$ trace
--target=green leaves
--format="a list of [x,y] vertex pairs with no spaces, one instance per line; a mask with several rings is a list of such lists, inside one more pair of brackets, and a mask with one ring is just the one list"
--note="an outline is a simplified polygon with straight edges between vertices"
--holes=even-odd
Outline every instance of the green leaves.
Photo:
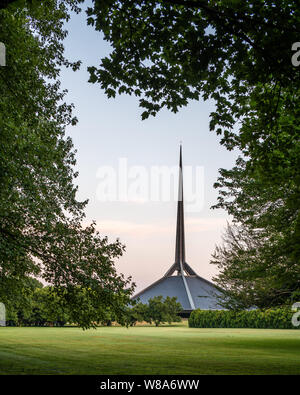
[[182,320],[178,314],[182,311],[182,305],[178,302],[176,297],[166,297],[164,300],[162,296],[157,296],[149,299],[147,304],[143,304],[139,302],[132,307],[128,309],[127,318],[130,325],[134,325],[138,321],[145,321],[151,324],[153,321],[157,327],[162,323],[167,322],[170,324],[173,322],[178,322]]
[[[77,187],[73,184],[77,173],[73,170],[76,160],[72,140],[64,135],[66,126],[77,122],[72,113],[73,106],[64,102],[66,92],[62,91],[58,79],[61,65],[78,69],[79,62],[71,63],[64,57],[62,42],[66,33],[63,29],[64,21],[69,18],[67,5],[74,7],[78,2],[50,1],[43,7],[36,6],[12,11],[8,8],[0,11],[0,41],[6,42],[8,66],[0,69],[0,217],[0,300],[8,302],[20,289],[28,276],[37,276],[56,287],[75,321],[85,329],[93,324],[96,311],[109,307],[118,316],[129,302],[133,287],[131,280],[117,274],[113,261],[123,253],[125,247],[118,242],[110,243],[96,231],[95,223],[83,228],[84,211],[87,201],[80,202],[76,198]],[[80,289],[87,289],[83,299]]]
[[[211,114],[210,129],[223,136],[221,141],[228,149],[239,148],[247,155],[255,154],[258,138],[265,135],[263,131],[267,126],[269,134],[276,130],[277,102],[284,88],[289,91],[289,98],[295,106],[298,98],[291,98],[292,90],[299,87],[300,68],[296,68],[291,65],[291,43],[297,41],[297,29],[300,19],[299,11],[294,2],[282,0],[275,4],[265,1],[208,2],[204,1],[193,2],[147,1],[142,0],[130,1],[116,1],[95,0],[92,7],[88,9],[88,18],[93,20],[95,29],[104,33],[106,40],[110,42],[112,49],[110,56],[103,59],[99,68],[94,67],[89,69],[92,82],[98,82],[109,97],[114,97],[119,86],[119,93],[135,94],[139,99],[143,119],[154,116],[164,107],[174,112],[187,105],[190,100],[198,100],[201,95],[206,100],[210,98],[216,101],[216,111]],[[234,127],[238,123],[239,127],[237,131]]]
[[198,328],[253,328],[286,329],[298,329],[292,323],[292,317],[294,313],[291,308],[286,306],[281,308],[274,309],[241,311],[236,310],[234,311],[219,310],[221,311],[203,310],[196,310],[192,312],[189,321],[189,327]]

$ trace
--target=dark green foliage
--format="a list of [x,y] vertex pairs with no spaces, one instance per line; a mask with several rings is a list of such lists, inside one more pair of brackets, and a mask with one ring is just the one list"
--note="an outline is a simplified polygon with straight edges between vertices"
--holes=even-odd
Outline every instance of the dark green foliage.
[[[273,230],[272,233],[268,228],[262,229],[258,228],[254,229],[245,225],[237,224],[229,225],[228,223],[226,231],[223,237],[223,244],[216,247],[212,257],[211,263],[217,266],[218,270],[218,274],[213,280],[223,289],[222,299],[218,301],[223,307],[231,309],[243,309],[255,306],[259,308],[267,308],[271,306],[277,306],[298,301],[300,282],[300,267],[296,260],[292,265],[293,260],[288,255],[288,251],[281,249],[276,245],[279,241],[279,234]],[[281,233],[281,245],[284,237],[288,238],[288,233],[283,230]]]
[[109,326],[115,321],[125,324],[122,320],[125,312],[116,314],[115,310],[100,303],[96,308],[91,301],[90,294],[91,290],[82,288],[78,286],[74,288],[72,298],[79,304],[76,310],[67,302],[68,296],[61,294],[66,290],[59,290],[52,286],[45,286],[31,278],[27,278],[27,285],[24,289],[22,294],[10,300],[6,306],[7,310],[7,326],[63,326],[67,323],[72,324],[76,324],[90,320],[94,326],[99,324]]
[[166,312],[162,296],[157,296],[148,300],[147,308],[145,314],[145,321],[151,324],[153,321],[155,324],[155,326],[159,326],[160,323],[167,321]]
[[57,294],[54,288],[49,286],[43,287],[42,284],[33,279],[28,278],[28,282],[34,283],[32,288],[26,287],[22,295],[23,300],[16,298],[7,304],[7,326],[63,326],[68,322],[70,322],[71,318],[70,309],[66,306],[64,306],[64,302]]
[[217,266],[220,274],[213,279],[220,287],[228,291],[228,296],[232,295],[231,302],[235,303],[237,299],[241,302],[241,307],[257,306],[261,307],[276,306],[294,300],[295,294],[300,288],[300,235],[299,231],[300,209],[300,184],[297,180],[300,164],[300,144],[295,141],[288,154],[282,157],[282,170],[274,168],[275,174],[270,170],[263,175],[244,161],[239,160],[235,168],[229,171],[221,170],[221,176],[216,185],[220,190],[219,204],[214,207],[226,209],[229,214],[233,216],[235,223],[227,227],[223,240],[223,244],[218,246],[213,255],[211,262]]
[[[100,322],[100,325],[105,326],[111,326],[113,322],[117,320],[116,317],[116,316],[113,311],[109,308],[107,308],[101,315],[101,319],[96,323],[99,324]],[[118,319],[120,320],[120,316]]]
[[145,321],[148,306],[145,304],[140,303],[142,302],[133,302],[133,306],[128,308],[126,316],[125,323],[130,326],[135,326],[137,322],[140,322]]
[[103,33],[105,38],[112,45],[112,51],[108,57],[103,58],[99,68],[90,66],[90,82],[99,82],[109,98],[124,93],[140,96],[140,106],[145,109],[143,118],[156,114],[160,109],[165,107],[175,112],[181,107],[187,105],[190,99],[197,99],[201,96],[215,99],[217,103],[216,112],[212,113],[211,128],[224,128],[233,137],[231,126],[237,119],[245,115],[245,108],[256,84],[266,84],[278,81],[283,87],[296,81],[299,76],[299,71],[293,69],[291,62],[291,44],[299,39],[297,32],[299,25],[299,8],[294,1],[280,0],[273,2],[260,0],[248,1],[230,1],[224,0],[216,2],[205,0],[192,1],[180,0],[134,0],[94,0],[92,6],[88,10],[88,23]]
[[213,310],[194,310],[191,314],[189,320],[189,327],[194,328],[251,328],[286,329],[294,329],[299,328],[292,325],[292,317],[294,313],[289,307],[280,307],[282,308],[259,310]]
[[153,321],[157,327],[162,323],[167,322],[170,324],[173,322],[180,322],[181,320],[178,314],[182,311],[182,305],[178,302],[176,297],[166,297],[164,300],[162,296],[155,296],[157,297],[150,298],[147,304],[143,304],[139,302],[134,305],[133,307],[128,310],[128,316],[127,320],[129,325],[133,326],[139,321],[145,321],[151,324]]
[[74,169],[76,162],[72,140],[65,135],[66,125],[74,125],[77,121],[72,114],[72,106],[64,101],[66,91],[61,89],[59,78],[62,65],[77,70],[81,62],[69,62],[64,56],[63,41],[67,33],[63,28],[71,10],[78,12],[77,4],[81,1],[66,0],[32,1],[16,1],[0,11],[0,41],[6,45],[6,67],[0,67],[0,256],[0,301],[7,305],[24,292],[27,276],[38,276],[54,287],[67,308],[71,308],[73,321],[86,328],[92,325],[108,307],[118,316],[128,303],[133,289],[130,281],[116,272],[114,261],[124,252],[124,246],[118,241],[110,243],[96,231],[95,222],[83,228],[84,210],[88,201],[77,201],[77,186],[73,183],[77,175]]

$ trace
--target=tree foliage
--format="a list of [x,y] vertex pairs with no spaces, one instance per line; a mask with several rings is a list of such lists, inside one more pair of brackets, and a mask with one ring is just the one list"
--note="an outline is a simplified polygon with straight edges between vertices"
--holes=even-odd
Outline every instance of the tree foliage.
[[[27,277],[25,281],[26,284],[19,295],[9,299],[6,305],[6,323],[10,326],[63,326],[68,323],[70,325],[79,324],[84,327],[88,327],[90,321],[94,327],[100,325],[111,325],[114,320],[122,325],[126,325],[125,315],[127,317],[127,310],[123,308],[122,313],[109,305],[102,302],[95,304],[91,298],[91,289],[84,288],[78,285],[75,292],[72,296],[78,304],[78,308],[74,310],[74,300],[71,304],[69,301],[70,294],[66,298],[61,289],[53,286],[45,286],[34,278]],[[85,326],[81,324],[86,322]]]
[[[271,170],[262,172],[259,166],[249,166],[245,160],[239,158],[235,167],[231,170],[222,169],[219,179],[215,186],[220,189],[219,201],[215,208],[225,208],[233,217],[235,225],[227,228],[223,245],[216,248],[211,263],[216,264],[220,270],[220,274],[215,279],[218,284],[229,292],[228,296],[232,296],[230,303],[235,304],[238,297],[239,302],[247,306],[256,305],[262,307],[277,306],[292,300],[300,288],[300,249],[299,245],[300,235],[300,199],[299,158],[296,154],[300,147],[299,143],[295,141],[294,145],[290,145],[290,153],[283,156],[274,168],[278,171],[273,175]],[[282,166],[282,162],[286,162],[286,166]],[[294,161],[287,164],[293,157]],[[286,149],[282,143],[282,150]]]
[[[109,306],[118,314],[122,312],[129,300],[132,289],[131,281],[116,273],[113,260],[123,254],[124,246],[118,241],[110,243],[95,230],[95,222],[86,227],[81,226],[87,201],[81,202],[76,199],[77,188],[74,184],[75,153],[71,139],[65,136],[65,127],[78,121],[72,115],[72,106],[64,102],[65,91],[61,90],[59,76],[61,67],[70,67],[76,70],[80,62],[71,62],[64,57],[63,39],[67,36],[62,24],[69,18],[69,6],[77,12],[77,2],[52,0],[26,8],[10,7],[0,10],[0,40],[6,44],[7,66],[0,68],[0,149],[1,163],[0,168],[0,300],[6,303],[26,286],[26,278],[30,275],[38,276],[54,286],[71,308],[74,321],[85,327],[91,325],[99,309]],[[85,299],[89,301],[82,304],[82,289],[86,290]]]
[[7,310],[6,325],[13,326],[62,326],[69,322],[70,322],[70,312],[68,308],[63,307],[60,299],[53,287],[43,287],[43,284],[32,278],[28,277],[26,280],[27,286],[23,289],[22,296],[22,301],[18,298],[10,299],[7,305]]
[[222,1],[214,2],[202,0],[154,0],[150,1],[144,0],[126,1],[96,0],[88,10],[88,23],[104,33],[105,39],[111,44],[113,49],[110,55],[102,60],[99,68],[90,67],[91,82],[99,82],[110,98],[119,93],[134,94],[141,97],[140,104],[145,110],[143,117],[156,114],[161,108],[166,107],[175,112],[181,107],[188,104],[189,99],[212,98],[217,102],[217,111],[212,115],[211,128],[219,126],[228,130],[236,120],[244,115],[249,98],[258,83],[266,85],[278,82],[282,86],[288,86],[298,81],[299,73],[291,64],[291,44],[298,40],[299,24],[299,9],[295,2],[283,0],[271,2],[261,0],[247,1]]
[[250,308],[255,306],[259,308],[269,308],[275,306],[279,306],[297,301],[300,287],[299,280],[300,276],[298,264],[290,259],[287,254],[283,255],[284,249],[281,242],[278,246],[278,235],[275,231],[272,235],[264,229],[254,229],[241,224],[228,224],[226,231],[223,237],[223,243],[216,248],[212,256],[211,263],[216,265],[219,270],[218,275],[213,279],[223,290],[222,297],[219,301],[219,304],[226,308],[233,309]]
[[157,296],[149,299],[147,304],[145,304],[138,302],[132,307],[128,309],[127,321],[131,326],[135,325],[137,321],[144,321],[150,324],[154,323],[156,327],[162,323],[167,322],[170,324],[173,322],[179,322],[181,319],[179,314],[182,310],[182,305],[178,302],[176,297],[166,297],[164,300],[163,296]]
[[131,306],[128,306],[127,312],[126,316],[125,321],[127,325],[132,326],[136,325],[137,322],[141,322],[146,320],[147,310],[147,305],[142,303],[138,301],[133,301]]

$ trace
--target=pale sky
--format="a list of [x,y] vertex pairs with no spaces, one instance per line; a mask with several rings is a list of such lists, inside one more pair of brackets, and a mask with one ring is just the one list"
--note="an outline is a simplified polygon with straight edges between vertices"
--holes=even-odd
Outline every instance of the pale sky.
[[68,134],[72,137],[77,153],[77,167],[79,175],[76,181],[79,187],[78,199],[83,200],[88,198],[87,221],[96,220],[98,230],[112,242],[118,237],[126,246],[126,253],[115,263],[118,271],[131,276],[136,284],[136,292],[160,278],[174,262],[176,222],[176,201],[120,201],[105,202],[99,199],[99,171],[105,167],[112,167],[117,173],[120,159],[125,157],[128,167],[140,166],[148,176],[154,166],[178,167],[179,142],[183,143],[183,164],[193,170],[197,168],[201,170],[201,177],[194,178],[193,185],[190,179],[184,178],[184,190],[187,201],[190,195],[186,192],[193,189],[196,181],[202,190],[196,195],[203,204],[197,210],[185,203],[186,258],[188,263],[200,276],[210,280],[217,271],[215,267],[209,264],[211,254],[216,244],[220,243],[223,230],[229,218],[223,210],[210,210],[211,206],[216,203],[218,194],[213,185],[217,178],[219,168],[232,168],[238,153],[228,151],[219,144],[219,137],[213,132],[209,132],[209,114],[214,108],[213,102],[193,102],[176,114],[164,110],[155,117],[142,121],[140,115],[142,111],[138,106],[138,99],[125,95],[119,96],[115,99],[108,99],[98,85],[88,83],[87,66],[98,65],[101,58],[109,53],[109,45],[103,41],[102,35],[86,25],[85,14],[73,15],[67,26],[69,34],[65,41],[66,55],[70,60],[83,60],[80,71],[63,70],[61,77],[62,88],[69,90],[67,100],[75,104],[74,114],[79,118],[78,126],[68,128]]

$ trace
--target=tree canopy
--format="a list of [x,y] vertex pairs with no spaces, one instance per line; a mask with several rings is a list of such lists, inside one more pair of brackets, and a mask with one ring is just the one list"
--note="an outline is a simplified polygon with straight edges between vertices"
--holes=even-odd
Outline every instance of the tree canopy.
[[176,297],[169,297],[167,296],[164,300],[163,296],[159,295],[149,299],[148,303],[144,304],[137,300],[134,305],[128,308],[126,320],[129,325],[133,326],[139,321],[144,321],[150,324],[154,323],[156,327],[163,323],[167,322],[170,324],[173,322],[180,322],[181,320],[179,314],[183,309],[180,303],[178,302]]
[[[114,96],[118,93],[126,93],[141,96],[140,104],[145,110],[143,117],[156,114],[161,108],[166,107],[175,112],[182,106],[187,105],[190,99],[209,98],[216,100],[218,109],[222,111],[222,116],[212,115],[211,128],[219,126],[228,130],[236,120],[244,115],[239,109],[248,103],[242,103],[241,99],[246,99],[257,84],[279,83],[283,87],[299,81],[299,70],[295,69],[291,63],[291,46],[299,37],[299,9],[294,1],[281,0],[274,2],[260,0],[248,1],[222,1],[214,2],[202,0],[187,1],[183,0],[142,0],[128,1],[95,0],[88,10],[88,23],[104,33],[104,38],[110,43],[113,49],[110,55],[102,59],[99,67],[90,67],[91,82],[99,82],[109,96]],[[225,109],[230,109],[226,119],[223,114]]]
[[[63,101],[66,91],[61,90],[59,76],[61,67],[72,67],[75,71],[79,66],[79,62],[70,62],[64,56],[63,40],[66,35],[63,25],[69,17],[69,8],[78,11],[73,1],[58,1],[52,0],[33,7],[10,7],[0,10],[0,40],[6,44],[7,66],[0,68],[0,153],[1,157],[0,186],[0,300],[6,303],[26,286],[26,278],[30,275],[35,275],[53,285],[72,310],[74,321],[85,327],[91,326],[94,319],[93,313],[100,308],[110,306],[117,315],[127,304],[134,285],[116,272],[114,261],[124,252],[124,246],[118,241],[110,243],[95,230],[95,222],[83,228],[84,211],[87,201],[81,202],[76,199],[77,188],[73,183],[77,175],[74,171],[75,155],[72,140],[64,135],[66,126],[76,124],[77,120],[72,115],[72,106]],[[82,304],[82,288],[89,303]]]

